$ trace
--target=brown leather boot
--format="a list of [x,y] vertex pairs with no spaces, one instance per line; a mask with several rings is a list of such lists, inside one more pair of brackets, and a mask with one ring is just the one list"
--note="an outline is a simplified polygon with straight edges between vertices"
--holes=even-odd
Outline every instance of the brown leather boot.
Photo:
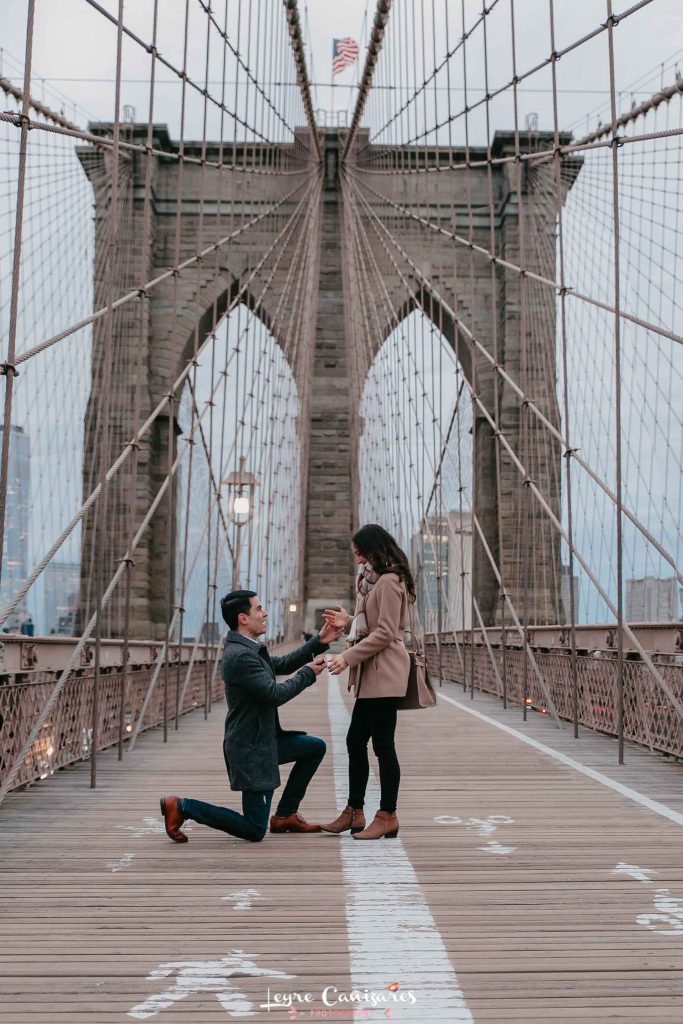
[[380,809],[376,814],[372,823],[362,831],[353,835],[353,838],[359,840],[371,840],[383,838],[396,838],[399,830],[399,822],[396,813],[391,814]]
[[273,815],[270,819],[270,833],[283,833],[287,832],[302,833],[316,833],[321,831],[321,826],[317,824],[308,823],[299,812],[284,816]]
[[352,835],[361,831],[366,828],[366,822],[363,809],[354,809],[348,804],[335,820],[328,824],[321,825],[322,831],[335,834],[339,834],[350,829]]
[[174,842],[184,843],[189,841],[188,836],[179,829],[185,820],[179,808],[177,796],[168,796],[160,799],[160,807],[165,826],[166,833]]

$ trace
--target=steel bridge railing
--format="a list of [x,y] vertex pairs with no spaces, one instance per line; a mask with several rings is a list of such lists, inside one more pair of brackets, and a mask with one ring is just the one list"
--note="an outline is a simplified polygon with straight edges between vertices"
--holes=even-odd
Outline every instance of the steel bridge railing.
[[[213,701],[222,700],[223,688],[219,667],[222,645],[173,645],[169,653],[168,671],[160,656],[162,643],[129,642],[129,660],[123,671],[123,641],[102,641],[102,655],[99,668],[97,751],[119,745],[119,760],[140,732],[156,728],[164,723],[165,692],[170,699],[169,703],[176,730],[181,716],[202,707],[207,711]],[[77,642],[73,638],[45,639],[5,636],[0,645],[0,787],[4,782]],[[54,706],[24,758],[9,788],[14,789],[53,774],[58,769],[91,758],[93,742],[94,642],[83,649],[79,665],[70,674]]]
[[[615,626],[577,626],[576,653],[572,654],[570,626],[551,626],[531,628],[528,634],[528,647],[545,683],[547,693],[542,689],[535,674],[529,670],[528,660],[518,632],[499,628],[478,629],[441,634],[441,642],[434,633],[425,636],[427,662],[431,673],[442,680],[463,684],[463,690],[471,695],[477,690],[498,696],[505,706],[513,704],[521,708],[525,719],[530,711],[544,715],[549,714],[548,693],[552,700],[560,719],[615,738],[619,737],[619,672]],[[683,724],[635,649],[625,649],[623,738],[656,751],[683,758]],[[659,623],[632,627],[668,685],[678,699],[683,699],[683,623]]]

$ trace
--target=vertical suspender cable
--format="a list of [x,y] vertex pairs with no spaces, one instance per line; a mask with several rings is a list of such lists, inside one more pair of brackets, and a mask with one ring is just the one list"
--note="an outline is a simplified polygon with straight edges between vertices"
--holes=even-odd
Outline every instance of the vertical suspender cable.
[[[97,540],[104,538],[106,527],[107,489],[107,462],[111,389],[110,385],[113,339],[114,295],[113,280],[117,265],[118,221],[119,144],[120,138],[120,109],[124,0],[119,0],[118,9],[115,97],[111,174],[111,198],[110,202],[108,307],[105,330],[102,376],[102,384],[104,391],[100,438],[105,442],[104,450],[100,455],[100,483],[101,487],[97,509],[93,548],[97,549]],[[96,566],[96,635],[92,697],[92,732],[90,749],[91,759],[90,786],[95,789],[97,768],[97,750],[99,739],[99,681],[102,629],[103,594],[105,565]]]
[[[175,445],[176,394],[172,387],[168,393],[167,471],[168,479],[168,517],[166,535],[168,571],[167,588],[166,626],[163,693],[163,741],[168,742],[168,715],[170,652],[173,625],[175,618],[173,610],[175,595],[175,500],[174,476],[173,472]],[[174,249],[174,266],[178,266],[180,257],[182,209],[185,157],[185,133],[189,20],[189,0],[185,0],[185,7],[180,121],[179,160],[176,194],[176,219]],[[169,330],[172,352],[175,348],[179,283],[179,274],[175,272],[173,286],[173,311]]]
[[618,148],[620,141],[617,131],[617,116],[613,30],[615,22],[611,0],[606,0],[610,94],[613,206],[614,303],[614,376],[615,398],[615,466],[617,585],[617,714],[618,760],[620,765],[624,763],[624,651],[623,588],[622,484],[622,436],[621,391],[620,238],[619,183]]
[[8,347],[6,360],[1,369],[6,379],[3,420],[3,434],[0,461],[0,580],[2,572],[8,481],[13,390],[16,371],[14,363],[16,351],[16,341],[23,232],[23,226],[28,140],[35,0],[29,0],[27,11],[27,23],[21,121],[18,175],[10,307]]
[[[151,209],[151,187],[154,158],[152,154],[157,51],[156,50],[159,0],[154,0],[152,38],[150,49],[150,81],[146,143],[144,200],[142,224],[142,237],[141,250],[144,255],[150,233]],[[149,313],[149,298],[144,287],[147,276],[144,258],[141,258],[140,277],[139,330],[133,401],[132,424],[137,435],[139,429],[142,371],[142,356],[146,346],[147,317]],[[126,559],[123,636],[124,641],[119,720],[118,759],[122,759],[125,728],[125,714],[127,699],[127,681],[130,626],[130,616],[133,563],[131,559]],[[135,438],[132,443],[131,488],[131,499],[129,509],[129,537],[134,535],[137,508],[137,488],[140,444]]]
[[555,40],[555,17],[554,0],[549,0],[552,62],[554,157],[555,187],[555,212],[557,220],[560,291],[560,311],[561,351],[563,386],[562,392],[563,400],[564,435],[567,439],[566,458],[566,491],[567,513],[569,612],[570,620],[571,670],[573,734],[575,739],[579,737],[578,704],[578,673],[576,639],[576,596],[574,590],[574,547],[572,479],[572,450],[569,445],[571,433],[569,397],[566,302],[563,208],[562,190],[557,87],[557,60]]

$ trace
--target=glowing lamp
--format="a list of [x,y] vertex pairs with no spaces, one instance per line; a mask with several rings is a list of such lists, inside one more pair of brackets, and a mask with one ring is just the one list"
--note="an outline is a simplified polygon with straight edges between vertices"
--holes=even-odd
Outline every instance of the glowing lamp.
[[237,527],[244,525],[252,518],[252,495],[257,485],[256,477],[251,473],[245,470],[245,456],[240,458],[239,468],[228,476],[222,483],[227,486],[228,494],[228,516]]
[[250,511],[250,504],[249,499],[245,496],[238,496],[234,498],[233,505],[233,512],[235,516],[243,516],[248,518]]

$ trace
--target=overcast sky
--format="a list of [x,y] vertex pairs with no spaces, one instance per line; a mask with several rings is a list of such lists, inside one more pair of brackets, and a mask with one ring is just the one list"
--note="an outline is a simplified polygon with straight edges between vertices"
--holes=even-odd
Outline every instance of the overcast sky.
[[[82,107],[81,118],[112,119],[115,57],[115,28],[83,0],[37,0],[34,43],[35,93],[40,96],[44,81]],[[665,64],[664,81],[674,78],[672,69],[683,46],[683,4],[678,0],[654,0],[641,11],[621,21],[614,33],[618,90],[623,91],[622,106],[650,94],[658,66]],[[299,4],[309,43],[307,48],[309,69],[315,82],[330,83],[333,36],[350,36],[359,42],[361,55],[358,66],[338,75],[335,90],[325,86],[314,88],[314,105],[325,110],[353,110],[354,89],[363,59],[375,4],[366,0],[307,0]],[[603,32],[596,40],[565,56],[558,64],[561,126],[585,127],[587,116],[608,100],[606,36]],[[421,16],[426,17],[427,70],[433,65],[431,19],[434,10],[437,55],[442,57],[448,39],[451,49],[462,28],[459,0],[394,0],[387,33],[398,30],[399,18],[415,14],[417,46]],[[518,71],[529,69],[549,54],[548,0],[524,0],[516,5]],[[564,47],[605,20],[606,4],[601,0],[554,0],[557,47]],[[1,42],[4,73],[14,80],[20,78],[25,44],[26,0],[3,3]],[[509,74],[510,52],[509,2],[500,0],[488,21],[489,72],[492,85],[499,84]],[[134,106],[139,120],[146,120],[148,56],[130,42],[124,48],[123,102]],[[185,0],[160,0],[160,51],[180,63]],[[542,127],[551,125],[549,74],[545,69],[525,82],[520,91],[520,116],[537,111]],[[170,73],[160,68],[156,119],[177,130],[179,85]],[[151,36],[152,0],[126,0],[124,21],[147,41]],[[191,2],[197,30],[190,33],[190,71],[199,80],[203,60],[205,19],[198,2]],[[469,83],[476,90],[484,84],[478,32],[470,43]],[[512,121],[509,94],[492,104],[494,127]],[[276,0],[251,0],[260,17],[282,15],[282,4]],[[481,9],[481,0],[465,0],[465,20],[470,28]],[[461,100],[457,80],[451,82],[454,109]],[[115,12],[117,0],[104,0],[103,6]],[[446,6],[449,18],[448,37],[445,25]],[[217,12],[223,9],[220,0],[213,5]],[[55,101],[46,84],[46,98]],[[648,81],[632,87],[644,75]],[[198,120],[195,135],[202,134]]]
[[[36,0],[33,94],[84,126],[88,120],[112,120],[116,28],[83,0]],[[643,482],[630,470],[627,450],[625,493],[651,530],[670,549],[680,554],[680,474],[665,449],[665,443],[646,421],[645,397],[658,413],[671,403],[671,382],[680,380],[680,350],[673,348],[678,374],[672,375],[667,347],[661,369],[656,349],[625,331],[626,448],[630,448],[632,426],[638,465],[644,467]],[[678,201],[680,160],[666,159],[665,146],[639,150],[649,161],[628,171],[623,210],[623,266],[635,268],[624,289],[626,304],[633,307],[635,294],[644,305],[631,311],[650,318],[650,291],[662,303],[655,256],[665,246],[658,233],[652,241],[640,222],[642,203],[660,197],[648,215],[662,233]],[[683,5],[680,0],[654,0],[641,11],[624,19],[614,31],[617,88],[621,111],[674,80],[683,45]],[[314,106],[323,111],[351,111],[375,5],[362,0],[300,0],[311,78],[315,84],[331,81],[332,37],[349,35],[360,43],[360,63],[336,78],[335,90],[324,84],[313,86]],[[385,82],[392,66],[404,91],[423,79],[421,21],[425,15],[425,73],[434,65],[432,41],[439,61],[461,33],[460,0],[395,0],[376,82]],[[606,118],[609,92],[606,34],[565,55],[558,65],[560,126],[579,136]],[[608,180],[597,155],[586,162],[566,208],[568,247],[576,256],[576,266],[567,260],[572,279],[584,276],[583,291],[594,293],[599,284],[611,284],[611,272],[596,243],[597,233],[609,241],[609,226],[597,225],[597,184]],[[581,448],[592,459],[591,443],[609,440],[609,423],[600,425],[595,408],[612,415],[608,400],[594,401],[598,388],[594,378],[596,335],[612,336],[582,322],[574,328],[575,339],[584,339],[585,369],[576,374],[577,390],[591,396],[593,411],[578,410],[573,422],[582,425]],[[549,52],[548,0],[516,0],[518,72],[544,61]],[[556,44],[559,50],[600,25],[607,9],[603,0],[555,0]],[[25,42],[26,0],[2,3],[1,72],[20,85]],[[488,20],[489,86],[495,89],[510,77],[509,0],[499,0]],[[122,102],[134,106],[138,122],[147,119],[149,56],[129,41],[124,47]],[[526,80],[520,91],[520,125],[529,113],[537,112],[541,129],[553,127],[549,73],[547,67]],[[159,0],[161,54],[180,66],[185,0]],[[596,527],[595,503],[591,493],[586,498],[585,548],[606,582],[613,569],[613,535]],[[172,137],[179,138],[180,85],[169,70],[159,68],[155,121],[168,124]],[[202,81],[206,20],[198,0],[189,0],[193,18],[188,61],[189,75]],[[71,304],[68,322],[79,319],[88,309],[91,292],[78,283],[86,276],[76,263],[67,265],[53,259],[54,268],[82,294]],[[126,0],[125,23],[145,40],[151,39],[152,0]],[[396,31],[409,20],[416,25],[417,64],[408,74],[404,63],[396,62]],[[471,103],[484,87],[481,31],[469,41],[468,82]],[[492,129],[512,127],[511,89],[491,103]],[[420,114],[427,126],[442,117],[448,99],[441,75],[430,108]],[[633,394],[628,373],[630,354],[642,348],[644,361],[657,367],[649,395],[644,392],[644,373],[633,355]],[[197,96],[188,104],[186,138],[201,138],[201,101]],[[452,62],[450,109],[457,112],[464,102],[457,56]],[[627,571],[660,573],[660,567],[643,561],[643,548],[634,544]],[[252,0],[253,10],[266,17],[283,18],[281,0]],[[40,312],[55,313],[50,280],[44,272],[40,277],[45,301],[33,304]],[[594,458],[600,474],[609,480],[614,461],[606,443]],[[376,93],[367,107],[375,131],[387,112]],[[252,44],[252,64],[263,48],[263,20],[256,16]],[[37,338],[50,333],[48,324],[22,319],[23,331]],[[481,9],[480,0],[465,0],[465,21],[470,28]],[[679,418],[665,427],[680,459]],[[473,143],[484,141],[482,114],[472,116]],[[35,480],[41,477],[36,429],[32,429]],[[8,289],[0,286],[0,334],[2,327]],[[80,442],[81,407],[74,415],[74,445]],[[21,410],[21,390],[32,378],[28,371],[19,379],[17,409]],[[43,247],[51,220],[45,216],[37,239]],[[661,314],[667,325],[679,328],[668,308]],[[601,384],[608,394],[610,385],[608,360]],[[77,473],[72,486],[74,503],[81,492]],[[62,305],[70,297],[60,283],[57,289]],[[212,93],[220,95],[220,83],[210,74]],[[462,144],[462,118],[452,141]],[[102,0],[107,10],[116,11],[116,0]],[[88,190],[74,161],[80,189]],[[79,403],[73,398],[63,403],[72,411]],[[214,9],[222,11],[222,0],[213,0]],[[590,608],[587,619],[602,614]],[[591,547],[602,543],[606,555]],[[89,218],[86,200],[79,204]],[[673,523],[663,515],[670,507]],[[446,1],[450,22],[445,28]],[[676,267],[671,278],[681,279]]]

